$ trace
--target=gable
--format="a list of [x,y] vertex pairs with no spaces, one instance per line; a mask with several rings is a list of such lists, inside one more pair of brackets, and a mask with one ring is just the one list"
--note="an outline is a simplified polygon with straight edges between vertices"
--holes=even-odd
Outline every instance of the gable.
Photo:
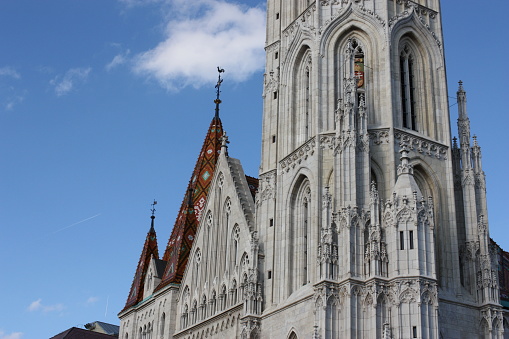
[[231,306],[241,301],[239,289],[243,278],[247,276],[249,268],[253,267],[253,259],[252,238],[255,234],[255,225],[254,220],[255,206],[251,188],[258,184],[256,178],[250,178],[251,184],[247,179],[239,160],[221,155],[218,161],[203,217],[200,222],[184,277],[182,281],[181,295],[178,308],[178,312],[191,311],[195,305],[200,305],[206,302],[215,305],[217,313],[227,305]]

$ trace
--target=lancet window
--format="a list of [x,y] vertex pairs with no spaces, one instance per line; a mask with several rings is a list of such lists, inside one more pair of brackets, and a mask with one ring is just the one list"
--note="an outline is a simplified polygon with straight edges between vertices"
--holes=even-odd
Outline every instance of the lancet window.
[[311,196],[310,192],[309,181],[304,177],[300,183],[295,189],[295,194],[292,200],[290,209],[291,213],[291,222],[288,242],[290,243],[288,256],[290,273],[288,284],[290,294],[301,286],[307,284],[310,280],[309,273],[310,251]]
[[414,77],[415,73],[414,62],[414,58],[408,46],[406,44],[400,54],[400,74],[401,96],[402,123],[404,128],[408,128],[413,130],[417,130],[416,123],[415,86],[415,81]]
[[162,336],[164,335],[165,329],[165,313],[163,312],[161,317],[160,334]]
[[239,247],[240,233],[240,229],[238,225],[239,224],[235,224],[231,235],[230,256],[231,263],[230,264],[231,271],[235,270],[236,266],[237,266],[238,256]]
[[294,145],[295,147],[303,143],[313,136],[312,91],[312,60],[309,48],[304,48],[296,62],[293,75],[292,106],[293,104],[292,113],[292,128],[291,132],[294,136]]

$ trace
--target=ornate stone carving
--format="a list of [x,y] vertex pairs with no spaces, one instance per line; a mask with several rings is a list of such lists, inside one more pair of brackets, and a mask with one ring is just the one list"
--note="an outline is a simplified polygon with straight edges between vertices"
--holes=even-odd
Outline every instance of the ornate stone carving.
[[380,130],[370,130],[368,131],[371,143],[378,146],[378,145],[387,144],[389,143],[389,129],[382,129]]
[[335,142],[335,138],[334,134],[321,134],[319,140],[321,149],[333,149],[334,147]]
[[292,169],[310,156],[314,155],[316,144],[315,138],[314,137],[308,141],[282,160],[280,161],[280,165],[283,173],[288,172]]
[[257,205],[266,200],[273,199],[275,196],[277,181],[276,170],[273,170],[260,175],[259,186],[259,191],[256,197],[256,201]]
[[373,17],[379,22],[381,26],[385,27],[386,25],[386,24],[385,20],[376,13],[368,9],[363,6],[359,6],[359,10],[364,13],[369,15]]
[[401,142],[405,143],[410,151],[415,151],[421,154],[423,154],[442,160],[447,160],[448,147],[425,139],[396,129],[395,134],[395,138]]

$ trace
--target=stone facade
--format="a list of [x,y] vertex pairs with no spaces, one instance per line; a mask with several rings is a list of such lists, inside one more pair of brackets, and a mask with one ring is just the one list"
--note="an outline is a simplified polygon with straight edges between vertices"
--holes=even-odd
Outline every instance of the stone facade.
[[497,267],[500,252],[490,243],[485,178],[481,161],[481,149],[476,138],[471,139],[465,91],[461,82],[457,94],[459,111],[458,140],[451,135],[439,0],[404,1],[400,0],[267,0],[267,39],[261,162],[257,194],[253,200],[250,179],[245,176],[239,161],[228,156],[225,137],[211,180],[181,281],[157,286],[162,276],[157,266],[166,264],[153,255],[150,265],[140,270],[145,293],[121,312],[121,339],[136,338],[385,338],[509,338],[506,314],[501,306]]

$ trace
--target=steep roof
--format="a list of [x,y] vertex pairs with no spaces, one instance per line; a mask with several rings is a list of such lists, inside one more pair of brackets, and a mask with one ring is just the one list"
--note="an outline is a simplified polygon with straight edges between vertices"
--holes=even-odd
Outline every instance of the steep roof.
[[51,339],[107,339],[116,338],[117,336],[95,332],[83,329],[73,327],[69,329],[50,338]]
[[259,186],[259,180],[256,178],[252,177],[245,175],[247,176],[245,176],[253,199],[255,199],[256,194]]
[[144,283],[149,264],[152,257],[159,259],[158,249],[157,242],[156,234],[154,226],[154,221],[155,217],[153,214],[151,217],[151,226],[146,238],[133,281],[131,287],[129,295],[125,306],[123,310],[135,305],[143,299]]
[[217,113],[212,120],[188,186],[164,254],[163,259],[167,264],[161,282],[154,290],[158,290],[171,283],[180,283],[183,276],[199,221],[205,205],[210,185],[216,166],[217,160],[221,150],[223,132],[222,123]]

